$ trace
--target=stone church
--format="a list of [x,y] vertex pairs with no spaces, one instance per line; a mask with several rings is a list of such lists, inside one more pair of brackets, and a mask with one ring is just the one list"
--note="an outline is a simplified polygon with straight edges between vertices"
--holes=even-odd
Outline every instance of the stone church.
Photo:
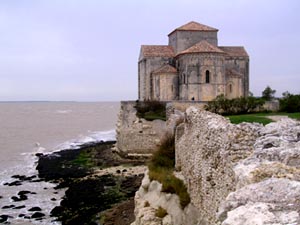
[[175,100],[192,101],[211,101],[218,95],[223,94],[228,98],[234,98],[242,96],[248,96],[249,90],[249,57],[243,46],[218,46],[218,29],[214,28],[195,22],[190,22],[175,29],[168,35],[169,41],[168,45],[142,45],[140,52],[138,64],[138,79],[139,101],[147,100],[170,101]]

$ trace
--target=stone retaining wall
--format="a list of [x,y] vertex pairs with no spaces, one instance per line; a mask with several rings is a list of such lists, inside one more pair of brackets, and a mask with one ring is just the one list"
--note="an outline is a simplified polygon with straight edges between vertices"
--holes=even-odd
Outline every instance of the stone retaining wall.
[[160,120],[148,121],[144,119],[136,117],[136,111],[135,107],[136,102],[133,101],[121,102],[121,106],[116,129],[117,137],[116,135],[117,142],[116,144],[117,150],[125,154],[148,154],[153,152],[160,143],[160,139],[164,134],[166,130],[166,125],[165,121]]

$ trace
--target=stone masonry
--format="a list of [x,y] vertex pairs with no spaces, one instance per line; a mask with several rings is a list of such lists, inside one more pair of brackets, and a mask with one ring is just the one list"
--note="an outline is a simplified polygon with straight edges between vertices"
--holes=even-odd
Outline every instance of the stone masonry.
[[152,100],[167,101],[178,100],[211,101],[218,95],[223,94],[228,98],[234,98],[242,96],[248,96],[249,90],[249,57],[244,47],[238,46],[218,46],[217,29],[195,22],[190,22],[175,29],[169,35],[169,45],[142,45],[138,62],[139,94],[139,100]]

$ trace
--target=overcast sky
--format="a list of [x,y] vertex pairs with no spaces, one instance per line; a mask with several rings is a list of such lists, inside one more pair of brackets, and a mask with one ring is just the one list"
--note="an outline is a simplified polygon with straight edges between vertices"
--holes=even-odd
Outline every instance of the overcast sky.
[[250,91],[259,97],[265,87],[269,85],[277,91],[276,95],[281,96],[282,92],[287,91],[296,94],[300,94],[300,31],[299,27],[300,15],[300,0],[181,0],[42,0],[0,0],[0,101],[29,100],[65,100],[88,101],[133,100],[137,99],[138,86],[137,61],[141,44],[168,44],[167,34],[177,27],[193,20],[219,29],[218,35],[219,45],[244,45],[250,57]]

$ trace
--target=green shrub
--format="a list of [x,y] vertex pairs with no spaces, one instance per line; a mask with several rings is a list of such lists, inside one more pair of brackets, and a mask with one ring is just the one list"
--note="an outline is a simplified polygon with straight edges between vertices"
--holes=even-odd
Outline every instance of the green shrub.
[[283,94],[283,98],[282,98],[279,100],[280,104],[280,111],[283,112],[293,113],[294,112],[300,112],[300,95],[295,95],[288,93],[290,92],[286,92],[284,93]]
[[162,191],[169,193],[174,193],[178,195],[180,200],[180,203],[183,208],[189,204],[190,200],[189,193],[188,195],[187,189],[184,184],[183,181],[174,176],[173,173],[175,162],[175,143],[174,136],[168,133],[162,141],[161,145],[158,149],[154,154],[149,164],[149,176],[150,180],[155,180],[159,181],[162,185]]
[[137,115],[139,118],[143,118],[150,121],[157,119],[166,120],[166,105],[164,102],[154,101],[146,100],[148,101],[137,101],[135,107],[137,111]]
[[169,134],[166,134],[164,138],[161,142],[161,144],[157,151],[153,154],[150,164],[152,164],[152,167],[157,167],[155,168],[161,167],[166,168],[170,168],[170,169],[174,168],[175,162],[175,140],[174,136],[168,133]]
[[156,210],[155,216],[156,214],[156,217],[163,218],[168,214],[166,210],[164,208],[160,207]]
[[223,95],[219,95],[212,101],[208,103],[205,107],[205,109],[214,113],[216,113],[224,115],[243,114],[261,110],[262,105],[266,102],[264,100],[260,98],[256,98],[251,96],[247,97],[241,97],[233,99],[228,99]]

